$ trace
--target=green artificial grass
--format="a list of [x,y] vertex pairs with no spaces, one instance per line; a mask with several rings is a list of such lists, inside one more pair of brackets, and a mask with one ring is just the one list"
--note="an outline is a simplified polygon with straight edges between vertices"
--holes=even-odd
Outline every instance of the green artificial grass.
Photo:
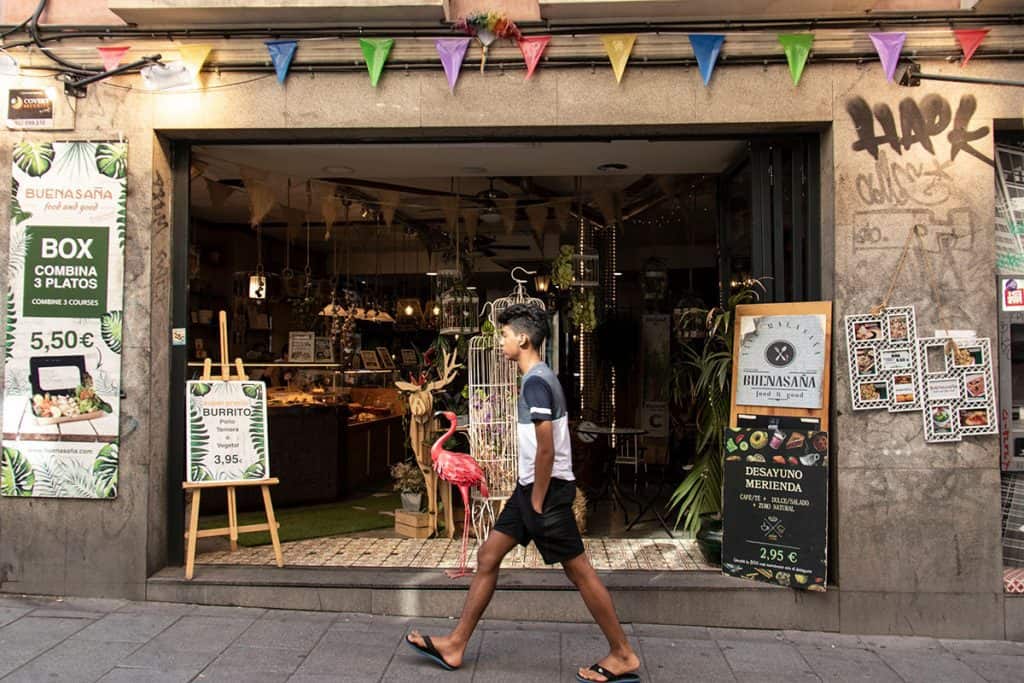
[[[385,496],[370,496],[321,505],[275,509],[276,518],[280,525],[279,533],[281,542],[347,534],[355,532],[394,527],[394,517],[378,514],[382,511],[392,512],[402,506],[399,493],[389,493]],[[268,532],[240,533],[238,541],[240,545],[247,546],[269,545],[271,541]],[[223,527],[228,525],[227,515],[201,517],[200,529]],[[239,514],[239,525],[266,523],[265,513],[261,511]]]

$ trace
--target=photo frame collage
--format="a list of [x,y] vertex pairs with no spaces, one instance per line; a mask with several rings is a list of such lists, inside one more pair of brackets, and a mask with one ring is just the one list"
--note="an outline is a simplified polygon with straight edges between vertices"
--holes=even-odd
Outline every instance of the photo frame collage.
[[966,339],[953,348],[946,338],[931,337],[919,339],[918,361],[921,371],[924,404],[923,417],[926,442],[958,442],[965,436],[993,435],[998,433],[995,402],[990,340],[986,338]]
[[886,409],[892,413],[918,411],[922,409],[922,397],[919,384],[916,317],[914,307],[894,307],[885,309],[879,316],[867,314],[846,316],[845,321],[851,395],[854,410]]

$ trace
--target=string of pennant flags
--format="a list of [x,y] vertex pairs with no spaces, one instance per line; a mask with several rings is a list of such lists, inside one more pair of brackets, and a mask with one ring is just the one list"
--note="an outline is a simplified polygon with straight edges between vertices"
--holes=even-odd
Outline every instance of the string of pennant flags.
[[[469,26],[470,37],[435,38],[435,46],[449,89],[453,93],[471,42],[475,39],[480,42],[482,54],[480,69],[484,70],[489,47],[498,37],[514,40],[520,49],[526,69],[525,80],[531,80],[553,36],[522,36],[510,21],[511,29],[497,25],[498,33],[493,28]],[[704,85],[708,87],[727,37],[721,34],[687,34]],[[799,84],[814,41],[813,33],[778,34],[777,39],[785,55],[794,86]],[[907,32],[873,32],[868,34],[874,46],[887,81],[893,81],[906,38]],[[371,85],[377,87],[395,42],[394,38],[360,38],[359,43]],[[638,35],[634,33],[600,35],[616,81],[621,83]],[[278,81],[283,84],[286,80],[299,46],[299,40],[270,40],[264,42]],[[963,53],[961,66],[966,66],[989,32],[988,28],[978,29],[951,29]],[[196,77],[205,64],[212,49],[210,45],[194,44],[180,46],[180,59],[191,74]],[[119,66],[131,47],[125,46],[98,46],[105,69],[109,71]]]

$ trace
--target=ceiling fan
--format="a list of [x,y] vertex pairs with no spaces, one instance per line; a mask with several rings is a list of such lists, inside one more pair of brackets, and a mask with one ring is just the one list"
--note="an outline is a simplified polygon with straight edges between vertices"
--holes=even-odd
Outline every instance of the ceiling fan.
[[503,220],[497,205],[497,200],[510,198],[506,192],[499,190],[494,187],[494,178],[490,176],[488,189],[478,192],[474,197],[477,202],[483,207],[480,213],[480,220],[485,223],[492,224],[498,223]]

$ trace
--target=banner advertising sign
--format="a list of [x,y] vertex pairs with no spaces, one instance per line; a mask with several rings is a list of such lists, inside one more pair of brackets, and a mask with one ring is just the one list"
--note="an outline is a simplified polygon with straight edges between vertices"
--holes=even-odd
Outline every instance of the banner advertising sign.
[[7,127],[13,129],[52,129],[54,125],[54,104],[49,93],[43,89],[8,89],[6,120]]
[[824,369],[827,359],[825,338],[826,334],[826,315],[772,315],[759,317],[751,316],[740,319],[740,347],[738,351],[738,372],[735,402],[740,405],[755,406],[820,409],[823,405],[823,389]]
[[266,395],[263,383],[258,381],[222,381],[200,380],[187,382],[187,460],[188,464],[187,481],[191,483],[209,481],[223,482],[261,480],[267,478],[269,470],[267,435]]
[[127,187],[127,145],[123,142],[23,142],[14,144],[11,200],[10,253],[6,306],[2,460],[0,464],[0,491],[1,495],[70,498],[115,498],[118,481],[119,403],[121,380],[123,278]]
[[726,575],[773,583],[802,590],[825,591],[828,503],[828,433],[772,429],[728,429],[726,433],[724,471],[722,568]]

